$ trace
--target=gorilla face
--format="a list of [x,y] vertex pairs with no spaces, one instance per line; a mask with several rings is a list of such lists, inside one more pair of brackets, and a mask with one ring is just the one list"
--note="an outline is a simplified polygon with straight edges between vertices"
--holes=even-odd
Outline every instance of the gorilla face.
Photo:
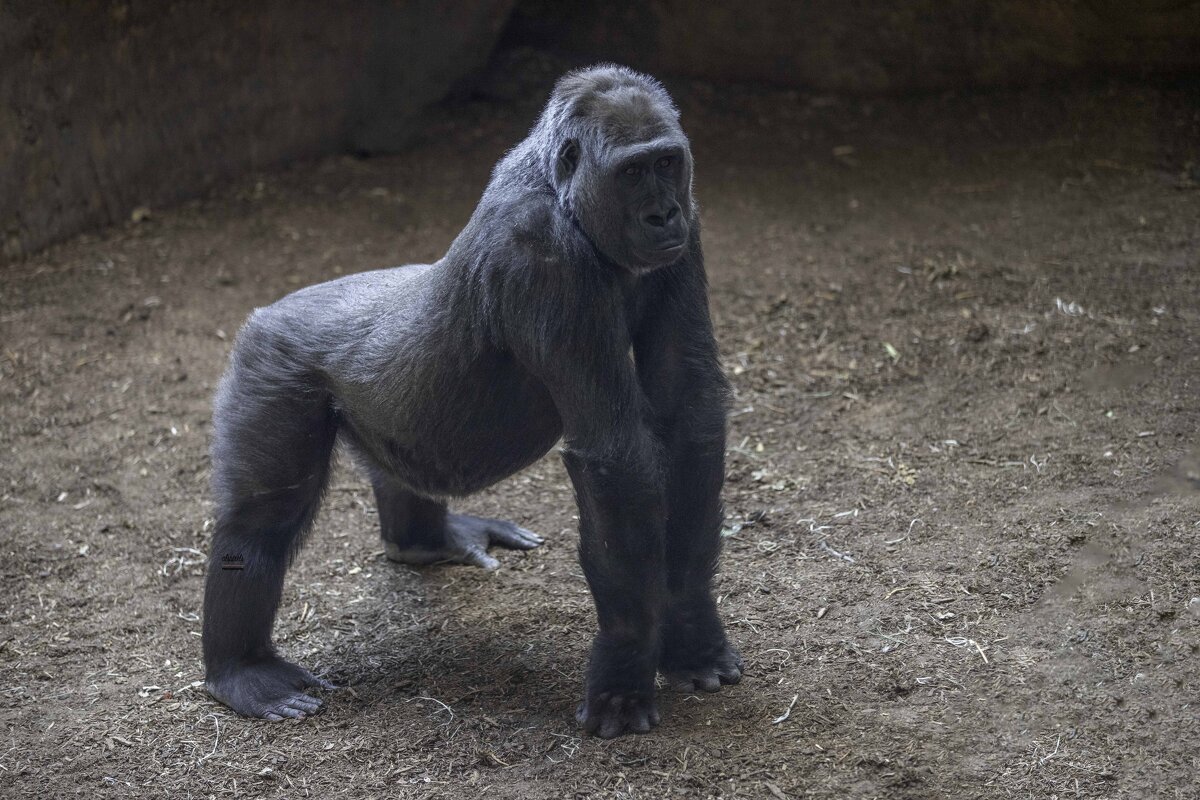
[[615,153],[608,177],[614,205],[621,210],[622,238],[629,250],[630,264],[636,261],[652,266],[670,264],[680,256],[687,241],[689,226],[682,208],[685,157],[682,149],[667,142],[666,145],[623,148]]
[[637,274],[675,263],[686,249],[693,216],[690,188],[692,173],[691,157],[686,138],[677,129],[664,135],[630,143],[618,143],[605,136],[587,148],[574,139],[566,142],[560,155],[559,174],[568,181],[567,204],[579,224],[597,249],[611,261]]

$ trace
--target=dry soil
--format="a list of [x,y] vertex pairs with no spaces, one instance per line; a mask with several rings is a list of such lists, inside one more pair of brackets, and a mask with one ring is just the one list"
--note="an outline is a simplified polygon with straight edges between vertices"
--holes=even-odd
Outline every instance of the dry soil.
[[498,80],[476,98],[439,111],[419,148],[388,159],[333,158],[247,179],[205,198],[0,266],[0,794],[9,797],[310,797],[1197,798],[1200,769],[1200,464],[1196,456],[1200,410],[1200,103],[1194,88],[1127,84],[890,99],[858,99],[686,82],[673,84],[695,149],[713,308],[726,369],[735,385],[719,606],[748,663],[744,682],[712,696],[662,695],[663,722],[651,735],[604,741],[582,736],[572,720],[594,617],[576,558],[572,493],[555,454],[460,507],[517,521],[550,537],[536,552],[504,554],[497,574],[462,567],[404,568],[383,559],[369,487],[343,460],[310,543],[288,576],[276,637],[284,653],[347,687],[328,696],[324,714],[295,724],[240,720],[203,693],[198,632],[211,503],[207,492],[210,398],[238,326],[250,310],[300,286],[363,269],[439,258],[468,216],[494,162],[530,125],[545,91]]

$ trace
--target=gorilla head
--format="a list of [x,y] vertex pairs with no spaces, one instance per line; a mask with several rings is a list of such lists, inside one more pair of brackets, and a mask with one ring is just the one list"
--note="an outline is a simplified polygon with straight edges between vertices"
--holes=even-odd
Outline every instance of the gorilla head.
[[641,273],[676,262],[684,251],[695,217],[691,188],[693,166],[687,138],[680,127],[678,112],[664,88],[655,80],[620,66],[604,65],[568,74],[559,81],[533,133],[550,162],[545,168],[561,204],[603,256],[633,273]]

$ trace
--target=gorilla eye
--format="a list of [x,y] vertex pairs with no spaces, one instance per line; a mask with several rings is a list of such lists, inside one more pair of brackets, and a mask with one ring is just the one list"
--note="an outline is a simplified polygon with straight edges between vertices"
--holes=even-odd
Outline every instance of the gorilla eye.
[[634,176],[640,173],[640,169],[637,165],[630,165],[623,170],[623,173],[628,176]]
[[656,166],[660,169],[667,169],[673,164],[674,160],[672,157],[662,157],[657,161]]

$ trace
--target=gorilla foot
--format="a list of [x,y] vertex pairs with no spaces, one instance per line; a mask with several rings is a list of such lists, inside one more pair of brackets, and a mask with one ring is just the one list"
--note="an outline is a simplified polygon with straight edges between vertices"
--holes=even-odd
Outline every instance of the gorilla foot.
[[338,688],[329,682],[315,676],[301,667],[278,658],[242,665],[224,671],[217,677],[209,677],[206,681],[206,689],[216,699],[240,714],[275,721],[291,718],[302,719],[319,711],[323,701],[306,694],[303,690],[309,688],[328,690]]
[[456,563],[477,566],[487,570],[499,569],[500,562],[487,553],[488,546],[498,546],[510,549],[527,550],[538,546],[544,542],[543,537],[507,521],[459,514],[446,515],[443,546],[438,548],[416,547],[406,547],[395,542],[384,541],[386,555],[390,560],[411,565],[427,565],[437,563]]
[[740,682],[744,669],[744,662],[738,651],[726,643],[722,649],[700,663],[687,666],[679,666],[673,665],[669,668],[664,667],[662,671],[667,685],[675,691],[692,692],[699,690],[716,693],[723,685],[731,685]]
[[661,721],[653,697],[638,693],[602,692],[587,699],[577,708],[576,719],[587,732],[605,739],[613,738],[627,732],[646,734]]

